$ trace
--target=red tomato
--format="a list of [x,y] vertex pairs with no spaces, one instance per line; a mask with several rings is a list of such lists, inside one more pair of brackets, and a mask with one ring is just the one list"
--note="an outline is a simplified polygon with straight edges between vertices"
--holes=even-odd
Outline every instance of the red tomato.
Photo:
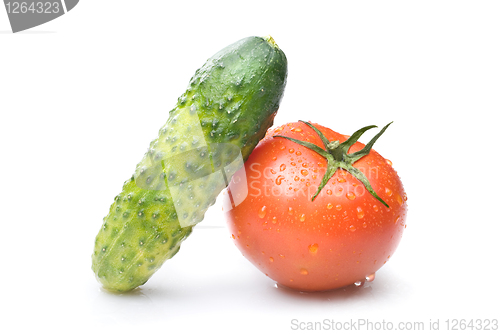
[[[407,211],[407,197],[402,184],[390,161],[385,159],[372,149],[369,153],[352,164],[365,175],[375,192],[389,207],[373,196],[358,179],[343,169],[338,169],[312,202],[313,197],[326,171],[327,160],[314,151],[288,139],[273,136],[280,135],[308,142],[325,149],[324,144],[317,133],[305,123],[295,122],[270,130],[254,150],[245,164],[247,187],[238,189],[232,183],[229,188],[233,198],[247,194],[245,199],[233,209],[226,213],[230,232],[235,244],[247,259],[269,277],[284,286],[304,291],[316,291],[333,289],[372,279],[375,272],[387,262],[397,248],[404,230]],[[314,124],[330,142],[337,140],[343,143],[348,137],[321,126]],[[351,154],[366,146],[356,141],[347,152]]]

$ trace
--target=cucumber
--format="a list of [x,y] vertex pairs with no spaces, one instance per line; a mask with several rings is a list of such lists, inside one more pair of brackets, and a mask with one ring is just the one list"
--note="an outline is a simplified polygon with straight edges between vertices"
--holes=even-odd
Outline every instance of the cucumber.
[[271,37],[247,37],[225,48],[209,59],[192,77],[185,93],[181,95],[174,109],[170,111],[167,122],[159,131],[158,137],[150,143],[150,147],[130,179],[126,181],[120,194],[115,198],[96,238],[92,261],[92,269],[103,287],[110,291],[123,292],[131,290],[145,283],[165,262],[179,251],[181,243],[192,231],[193,226],[202,220],[207,209],[214,204],[218,195],[227,185],[236,171],[242,167],[244,162],[272,124],[284,91],[287,75],[287,59]]

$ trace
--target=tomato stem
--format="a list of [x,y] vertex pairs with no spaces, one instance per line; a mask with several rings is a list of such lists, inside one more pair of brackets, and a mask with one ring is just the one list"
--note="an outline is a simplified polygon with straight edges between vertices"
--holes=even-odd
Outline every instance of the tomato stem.
[[378,196],[371,186],[366,176],[359,170],[352,165],[364,156],[368,155],[374,144],[389,126],[392,122],[388,124],[366,144],[364,148],[356,152],[349,154],[347,153],[351,146],[357,142],[364,132],[377,126],[373,125],[364,127],[358,130],[344,142],[334,141],[329,141],[323,133],[309,122],[300,121],[312,128],[318,135],[322,141],[325,149],[311,143],[284,136],[277,135],[272,137],[277,137],[286,139],[296,143],[312,150],[327,160],[327,169],[318,189],[311,199],[313,201],[318,195],[339,168],[344,169],[359,180],[364,185],[368,192],[387,207],[390,207],[385,201]]

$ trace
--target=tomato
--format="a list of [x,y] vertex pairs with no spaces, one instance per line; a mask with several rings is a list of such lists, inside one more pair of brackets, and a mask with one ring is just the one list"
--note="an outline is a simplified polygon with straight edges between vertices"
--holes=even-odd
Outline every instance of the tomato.
[[[351,173],[347,168],[328,169],[329,161],[324,156],[292,139],[313,144],[326,151],[325,143],[333,150],[349,138],[320,125],[301,122],[295,122],[270,130],[254,150],[245,164],[246,182],[232,183],[228,188],[233,198],[245,197],[243,201],[226,213],[228,226],[234,242],[243,255],[261,271],[283,286],[304,291],[328,290],[372,280],[376,271],[388,261],[395,251],[403,235],[407,213],[407,197],[400,179],[390,162],[372,149],[352,164]],[[362,151],[365,145],[355,141],[368,127],[352,135],[353,145],[344,145],[346,159]],[[371,145],[386,130],[387,126],[366,146]],[[324,187],[317,193],[323,179]],[[326,142],[313,127],[323,134]]]

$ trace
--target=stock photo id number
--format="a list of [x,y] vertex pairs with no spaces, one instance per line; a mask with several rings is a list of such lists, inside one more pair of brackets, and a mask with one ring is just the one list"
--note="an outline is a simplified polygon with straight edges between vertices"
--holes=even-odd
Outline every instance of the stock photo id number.
[[46,1],[20,1],[4,0],[5,7],[13,33],[23,31],[38,26],[55,19],[65,14],[74,8],[78,4],[79,0],[68,0]]

